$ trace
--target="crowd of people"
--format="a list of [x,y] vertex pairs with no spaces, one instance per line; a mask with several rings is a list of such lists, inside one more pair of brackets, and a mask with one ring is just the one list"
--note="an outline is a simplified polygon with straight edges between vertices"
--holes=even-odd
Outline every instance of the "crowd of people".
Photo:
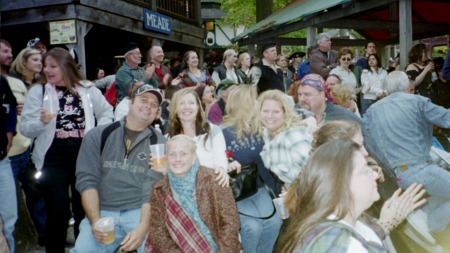
[[[153,45],[144,57],[138,44],[131,42],[124,47],[124,62],[114,75],[105,75],[105,69],[97,69],[94,81],[85,80],[69,50],[58,47],[48,50],[39,38],[34,39],[13,59],[11,43],[0,38],[1,98],[0,203],[9,203],[0,205],[0,252],[16,253],[14,229],[18,216],[16,192],[24,191],[28,210],[38,235],[38,241],[48,253],[64,253],[69,220],[73,219],[75,242],[71,253],[102,252],[248,252],[329,252],[338,248],[340,252],[396,252],[390,237],[410,215],[420,211],[426,214],[425,228],[414,227],[416,235],[431,233],[438,240],[450,236],[450,173],[430,159],[434,126],[450,129],[450,87],[450,50],[444,60],[429,61],[425,45],[419,43],[409,51],[409,64],[405,71],[395,70],[389,73],[383,67],[374,42],[366,43],[364,57],[354,60],[354,51],[346,46],[335,52],[328,33],[317,34],[316,46],[290,56],[278,55],[276,43],[266,43],[260,47],[261,59],[253,63],[251,54],[230,49],[224,51],[222,63],[210,71],[202,68],[196,51],[187,51],[178,66],[166,67],[163,46]],[[244,198],[236,198],[230,186],[230,172],[239,174],[249,165],[256,167],[256,189]],[[113,217],[115,238],[112,242],[98,223],[105,217]],[[164,144],[166,158],[164,163],[156,162],[149,146]],[[273,200],[281,197],[290,217],[282,217]],[[393,191],[386,190],[387,184],[394,187]],[[114,103],[107,98],[114,93]],[[20,182],[21,188],[16,189],[16,181]]]

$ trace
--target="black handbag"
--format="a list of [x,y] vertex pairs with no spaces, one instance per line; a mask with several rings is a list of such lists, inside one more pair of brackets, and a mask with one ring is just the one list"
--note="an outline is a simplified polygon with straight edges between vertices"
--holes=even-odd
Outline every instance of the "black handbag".
[[[256,162],[251,162],[251,163],[241,166],[241,171],[239,174],[235,171],[228,172],[230,179],[230,186],[236,201],[239,201],[249,197],[257,193],[258,191],[258,178],[260,179],[264,187],[270,195],[271,199],[275,199],[276,197],[274,193],[259,175],[258,172],[258,167]],[[276,209],[272,201],[273,210],[271,214],[265,217],[261,217],[250,215],[244,213],[238,212],[241,215],[254,218],[263,219],[270,219],[276,213]]]
[[251,163],[241,166],[241,171],[242,172],[238,173],[234,171],[229,172],[230,184],[233,194],[236,200],[237,201],[241,200],[256,194],[258,190],[258,186],[257,182],[258,178],[257,163],[252,161]]

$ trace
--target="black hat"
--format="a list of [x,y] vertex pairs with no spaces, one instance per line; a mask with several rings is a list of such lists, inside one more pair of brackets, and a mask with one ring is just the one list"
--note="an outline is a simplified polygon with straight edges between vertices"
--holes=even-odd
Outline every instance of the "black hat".
[[296,52],[292,54],[291,54],[288,59],[291,60],[295,58],[301,57],[302,59],[306,54],[303,52]]
[[137,48],[139,48],[137,44],[138,43],[132,42],[131,42],[127,44],[124,49],[124,55],[133,50]]
[[273,47],[275,47],[278,45],[274,42],[268,42],[270,43],[263,44],[261,48],[261,53],[262,53],[266,50]]

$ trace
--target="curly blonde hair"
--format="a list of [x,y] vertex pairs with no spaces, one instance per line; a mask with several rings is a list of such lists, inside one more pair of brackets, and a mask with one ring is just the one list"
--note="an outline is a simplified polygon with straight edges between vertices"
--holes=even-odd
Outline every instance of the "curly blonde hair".
[[[302,122],[302,119],[298,113],[294,109],[294,104],[290,105],[287,101],[291,99],[289,96],[278,90],[269,90],[264,92],[259,96],[258,101],[258,114],[257,112],[253,124],[262,128],[262,124],[259,111],[260,112],[263,105],[266,100],[271,100],[275,101],[279,104],[282,109],[284,113],[284,121],[282,126],[278,130],[277,128],[276,132],[272,134],[275,135],[287,129],[299,126],[306,126],[306,124]],[[261,132],[263,130],[258,130]]]

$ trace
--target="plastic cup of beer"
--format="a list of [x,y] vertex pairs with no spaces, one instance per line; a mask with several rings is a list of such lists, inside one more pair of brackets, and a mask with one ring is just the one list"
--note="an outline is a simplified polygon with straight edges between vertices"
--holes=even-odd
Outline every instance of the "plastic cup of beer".
[[51,108],[47,109],[45,116],[46,120],[48,121],[55,117],[56,117],[56,113],[53,107],[49,107]]
[[166,158],[165,151],[165,144],[153,144],[155,145],[150,145],[151,157],[151,162],[152,162],[154,166],[158,166],[166,164],[165,163]]
[[273,199],[273,202],[277,211],[278,215],[280,219],[286,219],[290,216],[289,215],[288,211],[284,204],[284,197],[280,198]]
[[115,239],[115,235],[114,228],[115,227],[114,218],[112,217],[106,217],[102,218],[96,222],[96,225],[100,231],[105,233],[107,234],[106,239],[104,242],[104,244],[109,244],[113,243]]

